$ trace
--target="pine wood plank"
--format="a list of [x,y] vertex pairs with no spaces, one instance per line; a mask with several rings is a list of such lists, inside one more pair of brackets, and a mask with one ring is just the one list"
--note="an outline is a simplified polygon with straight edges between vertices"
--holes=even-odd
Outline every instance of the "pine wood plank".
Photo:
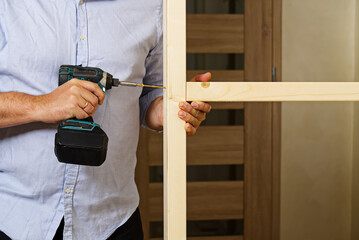
[[184,130],[184,122],[178,118],[177,114],[179,101],[185,101],[186,91],[186,87],[185,83],[186,75],[186,1],[163,0],[164,12],[164,62],[164,77],[166,89],[164,99],[164,197],[164,238],[172,240],[181,240],[185,239],[187,235],[186,230],[186,134]]
[[[187,159],[188,157],[187,165],[224,165],[243,164],[243,138],[244,133],[243,126],[204,126],[199,128],[197,133],[195,136],[188,138],[188,152]],[[161,151],[163,146],[162,141],[162,135],[154,132],[148,132],[148,164],[151,166],[162,166],[162,155]]]
[[243,48],[244,18],[242,14],[187,14],[187,53],[243,53]]
[[[220,181],[218,182],[190,182],[187,184],[188,196],[187,200],[188,204],[187,220],[218,220],[239,219],[243,219],[243,181]],[[150,183],[150,197],[149,201],[150,207],[150,221],[163,221],[163,216],[162,183]]]
[[227,102],[272,102],[295,101],[359,101],[359,82],[234,82],[230,83],[218,82],[210,83],[188,82],[187,85],[187,100],[190,101]]

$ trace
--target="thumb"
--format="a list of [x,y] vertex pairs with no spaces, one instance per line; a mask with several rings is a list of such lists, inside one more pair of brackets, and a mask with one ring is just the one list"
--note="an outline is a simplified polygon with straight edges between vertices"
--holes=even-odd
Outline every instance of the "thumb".
[[208,72],[200,75],[198,75],[191,79],[191,82],[208,82],[211,78],[211,74],[212,73]]

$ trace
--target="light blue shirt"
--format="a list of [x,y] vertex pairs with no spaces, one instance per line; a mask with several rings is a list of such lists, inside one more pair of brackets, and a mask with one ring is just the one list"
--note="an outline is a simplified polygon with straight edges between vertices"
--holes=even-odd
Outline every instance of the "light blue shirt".
[[[33,123],[0,129],[0,230],[14,239],[28,239],[33,240],[52,239],[63,216],[65,220],[64,239],[106,239],[133,214],[139,203],[138,193],[134,180],[134,171],[136,163],[136,151],[140,124],[150,103],[162,94],[162,90],[124,87],[120,86],[107,91],[104,104],[97,109],[94,119],[109,136],[107,159],[101,167],[81,166],[59,163],[54,153],[54,140],[57,124]],[[162,0],[90,0],[86,1],[74,0],[0,0],[0,92],[16,91],[36,95],[46,94],[54,90],[58,85],[58,70],[61,64],[68,64],[98,67],[123,81],[134,81],[140,83],[162,85]]]

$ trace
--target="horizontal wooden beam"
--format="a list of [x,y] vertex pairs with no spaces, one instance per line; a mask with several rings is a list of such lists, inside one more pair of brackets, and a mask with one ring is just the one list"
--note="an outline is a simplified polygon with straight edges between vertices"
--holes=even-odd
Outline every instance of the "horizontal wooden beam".
[[[188,221],[197,220],[226,220],[243,219],[243,198],[244,196],[243,181],[214,181],[210,182],[187,182],[188,197],[187,200],[188,203],[187,216]],[[149,186],[149,221],[163,221],[163,200],[162,195],[163,191],[163,187],[162,183],[150,183]]]
[[186,100],[189,101],[225,102],[275,102],[298,101],[359,101],[359,82],[210,82],[206,83],[194,82],[187,82],[187,95]]
[[187,53],[244,53],[244,14],[187,14]]
[[[187,159],[188,157],[187,165],[228,165],[243,164],[243,145],[244,133],[243,126],[204,126],[199,128],[195,136],[188,138],[188,152]],[[163,144],[162,135],[156,132],[148,131],[148,162],[149,166],[162,166],[163,163],[161,151],[163,148]]]
[[188,161],[188,165],[229,165],[244,164],[244,130],[243,126],[204,126],[197,130],[196,136],[187,139],[188,156],[187,154]]

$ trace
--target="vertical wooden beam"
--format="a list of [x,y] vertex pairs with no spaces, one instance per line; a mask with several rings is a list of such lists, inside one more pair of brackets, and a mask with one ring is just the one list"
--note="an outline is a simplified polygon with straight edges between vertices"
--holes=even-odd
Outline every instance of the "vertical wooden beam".
[[164,239],[177,240],[181,240],[186,239],[186,134],[184,128],[184,122],[178,118],[177,113],[179,109],[178,106],[179,102],[185,101],[186,91],[186,0],[164,0],[164,77],[166,89],[164,99]]
[[[273,240],[272,221],[272,196],[273,192],[272,185],[273,176],[272,167],[272,113],[273,115],[272,103],[245,103],[245,137],[244,160],[245,172],[244,185],[245,206],[244,213],[244,240]],[[245,3],[245,64],[245,81],[254,82],[272,81],[273,51],[273,0],[246,0]]]

